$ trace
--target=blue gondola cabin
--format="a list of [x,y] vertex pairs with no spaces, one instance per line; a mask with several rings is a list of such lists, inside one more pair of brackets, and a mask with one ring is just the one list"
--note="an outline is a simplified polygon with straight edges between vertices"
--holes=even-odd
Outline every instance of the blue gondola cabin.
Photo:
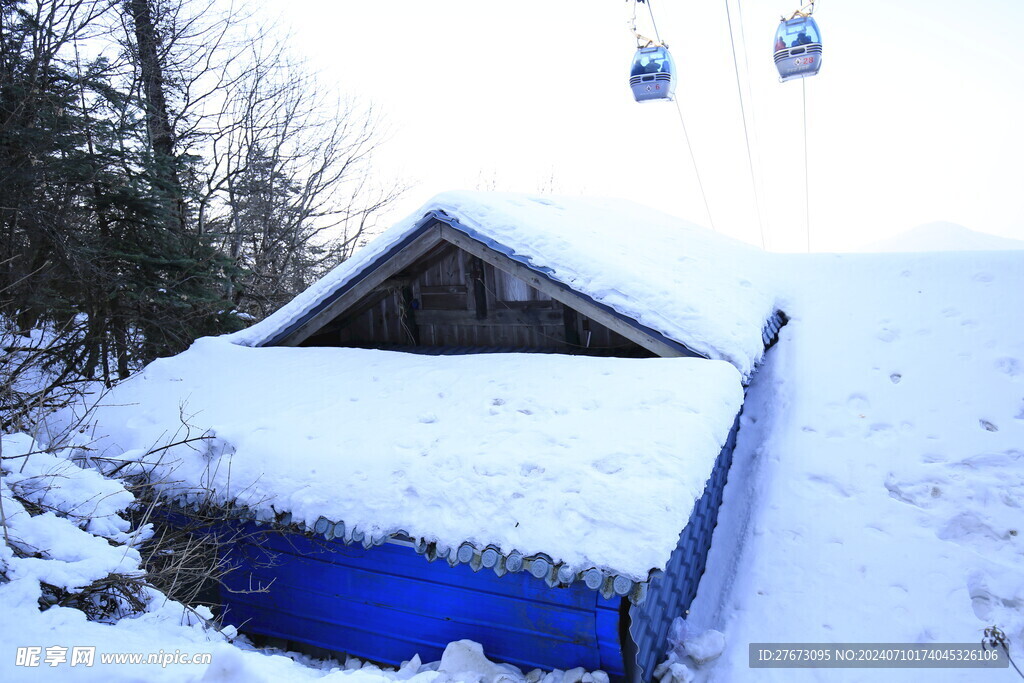
[[822,60],[822,47],[821,32],[812,16],[797,15],[789,19],[782,19],[775,34],[774,61],[782,82],[816,75],[820,71]]
[[675,63],[667,47],[663,45],[657,45],[639,48],[634,57],[630,72],[630,85],[634,98],[638,102],[646,102],[658,100],[665,100],[670,101],[674,99],[677,79]]

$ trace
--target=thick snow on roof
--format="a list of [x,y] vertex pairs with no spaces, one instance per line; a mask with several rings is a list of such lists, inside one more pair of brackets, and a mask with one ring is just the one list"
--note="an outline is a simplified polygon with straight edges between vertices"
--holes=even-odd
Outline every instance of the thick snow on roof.
[[234,336],[236,343],[255,345],[266,342],[343,284],[352,279],[392,245],[413,230],[419,220],[431,210],[443,210],[484,239],[501,245],[558,281],[708,357],[730,361],[747,377],[763,352],[762,327],[777,307],[763,264],[763,253],[746,245],[646,207],[622,200],[569,198],[493,193],[452,192],[439,195],[414,214],[392,228],[269,318]]
[[[613,359],[534,354],[500,354],[442,357],[342,348],[249,348],[208,337],[176,357],[155,361],[141,374],[115,387],[95,413],[106,454],[142,459],[146,450],[207,431],[216,438],[158,451],[149,457],[167,480],[215,490],[214,499],[284,512],[312,527],[320,516],[375,536],[400,531],[454,548],[465,541],[529,555],[542,552],[580,571],[593,567],[645,581],[651,569],[664,567],[723,446],[744,398],[739,375],[729,363],[700,359]],[[182,416],[191,427],[174,434]]]
[[[786,310],[791,319],[751,385],[707,570],[688,619],[693,633],[712,627],[726,634],[727,647],[721,659],[705,667],[708,681],[748,680],[748,643],[756,642],[979,643],[986,627],[997,625],[1008,635],[1017,662],[1024,660],[1024,318],[1024,252],[988,252],[777,257],[780,271],[788,273]],[[880,671],[759,669],[758,681],[874,680]],[[1013,670],[928,669],[927,680],[1020,680]],[[923,681],[920,669],[886,670],[884,681]]]

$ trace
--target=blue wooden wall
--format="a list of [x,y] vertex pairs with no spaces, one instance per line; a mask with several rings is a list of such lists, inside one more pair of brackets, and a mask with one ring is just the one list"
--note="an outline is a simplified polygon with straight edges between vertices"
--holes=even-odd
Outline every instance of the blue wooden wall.
[[411,548],[389,543],[368,549],[359,546],[260,529],[238,521],[247,540],[237,545],[229,560],[238,568],[225,577],[231,590],[245,590],[263,585],[271,588],[265,593],[225,593],[226,622],[241,625],[245,631],[304,643],[396,666],[418,653],[423,661],[438,661],[448,642],[467,638],[481,643],[490,659],[514,664],[525,670],[584,667],[623,676],[623,664],[619,646],[620,598],[606,599],[580,582],[554,590],[525,571],[500,577],[488,569],[474,573],[468,565],[449,566],[444,560],[429,563]]

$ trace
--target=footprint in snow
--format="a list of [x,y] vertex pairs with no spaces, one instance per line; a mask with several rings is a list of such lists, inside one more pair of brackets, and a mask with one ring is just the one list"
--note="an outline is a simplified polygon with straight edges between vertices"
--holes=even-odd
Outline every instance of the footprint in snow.
[[976,513],[972,511],[965,511],[955,516],[941,529],[936,534],[940,539],[950,541],[974,548],[978,546],[978,541],[982,541],[986,545],[1001,544],[1010,539],[1010,533],[999,531]]
[[900,331],[885,327],[876,336],[876,338],[885,343],[890,343],[899,338],[899,332]]
[[980,419],[979,422],[980,426],[986,430],[992,432],[998,431],[998,427],[992,423],[984,419]]
[[1018,359],[1009,357],[998,358],[994,366],[1000,371],[1012,377],[1015,377],[1021,374],[1022,370],[1020,361]]
[[899,373],[892,373],[889,377],[890,381],[894,384],[898,384],[902,379],[902,375]]
[[836,478],[830,476],[813,474],[808,476],[808,480],[814,483],[822,485],[845,498],[851,497],[851,494],[848,489],[841,484]]
[[933,507],[943,494],[942,488],[938,485],[944,482],[926,479],[914,482],[899,481],[890,475],[884,483],[890,497],[901,502],[923,509]]
[[982,272],[974,275],[972,278],[973,281],[981,283],[989,283],[994,280],[994,276],[988,273]]
[[847,400],[847,407],[860,417],[864,417],[864,412],[870,407],[870,403],[864,394],[854,393],[849,396]]

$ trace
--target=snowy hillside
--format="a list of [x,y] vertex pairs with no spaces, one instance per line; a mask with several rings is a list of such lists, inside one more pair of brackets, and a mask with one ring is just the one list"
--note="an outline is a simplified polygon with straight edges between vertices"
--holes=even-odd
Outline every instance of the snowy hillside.
[[866,252],[922,252],[945,251],[991,251],[1024,249],[1024,241],[1017,240],[971,230],[959,224],[941,221],[921,225],[890,238],[870,243],[857,251]]
[[[726,633],[727,651],[706,672],[710,681],[921,680],[922,670],[838,670],[748,669],[748,642],[979,642],[984,627],[998,625],[1016,646],[1017,662],[1024,658],[1024,359],[1024,253],[965,253],[778,257],[779,270],[790,274],[788,312],[793,317],[748,394],[744,423],[704,581],[691,611],[690,631],[714,628]],[[1013,670],[987,671],[927,670],[927,680],[1018,680]]]

